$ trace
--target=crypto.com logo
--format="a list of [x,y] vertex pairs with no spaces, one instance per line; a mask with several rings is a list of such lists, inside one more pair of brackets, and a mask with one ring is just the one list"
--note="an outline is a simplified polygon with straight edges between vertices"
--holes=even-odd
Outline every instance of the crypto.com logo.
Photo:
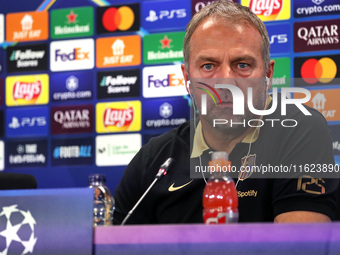
[[[207,94],[211,97],[215,105],[219,105],[218,104],[213,95],[208,89],[210,89],[217,97],[221,106],[223,105],[222,101],[216,89],[227,89],[230,91],[232,98],[233,115],[245,115],[245,108],[244,110],[245,103],[245,98],[243,93],[241,89],[235,85],[229,84],[222,84],[220,83],[213,86],[209,85],[204,82],[197,81],[196,83],[206,87],[207,88],[197,87],[197,88],[204,91],[206,94],[201,95],[201,115],[207,115]],[[281,115],[286,116],[288,104],[293,104],[306,116],[312,114],[302,105],[311,99],[311,94],[309,90],[303,88],[291,87],[285,87],[281,89]],[[247,104],[249,111],[255,115],[259,116],[263,116],[272,114],[277,109],[278,103],[278,93],[277,88],[272,88],[272,103],[271,108],[267,109],[255,109],[253,102],[253,88],[248,86],[247,91],[248,96],[247,99]],[[247,126],[245,120],[242,122],[234,122],[223,119],[214,119],[213,124],[214,128],[217,124],[225,124],[230,123],[230,125],[235,124],[243,124],[243,126]],[[297,125],[297,121],[292,119],[286,119],[281,121],[282,126],[293,127]],[[261,119],[253,119],[248,121],[248,126],[257,127],[249,123],[258,122],[258,126],[263,126],[265,122]],[[301,93],[306,96],[303,98],[291,98],[291,93]],[[279,119],[267,119],[272,122],[272,128],[274,125],[274,121],[279,121]],[[284,122],[294,122],[294,125],[285,125]]]

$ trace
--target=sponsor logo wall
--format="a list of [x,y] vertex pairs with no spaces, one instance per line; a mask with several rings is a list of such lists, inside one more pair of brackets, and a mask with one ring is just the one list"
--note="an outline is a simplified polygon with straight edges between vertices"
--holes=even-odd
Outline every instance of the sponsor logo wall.
[[[143,144],[151,138],[179,125],[189,119],[189,100],[180,66],[183,61],[182,49],[186,26],[193,15],[205,6],[211,4],[215,0],[168,0],[104,1],[51,1],[49,5],[42,0],[39,5],[23,0],[18,0],[17,5],[3,5],[0,12],[0,119],[2,124],[0,128],[0,171],[11,171],[14,167],[17,172],[32,173],[37,176],[39,187],[87,186],[87,175],[95,172],[106,173],[109,187],[113,191],[125,167]],[[272,86],[279,89],[290,86],[303,87],[311,90],[312,98],[308,104],[322,113],[328,122],[333,136],[334,154],[340,156],[337,150],[340,136],[339,94],[340,88],[340,40],[339,36],[340,7],[339,0],[230,0],[249,7],[265,24],[268,31],[272,57],[275,61],[275,70],[272,81]]]

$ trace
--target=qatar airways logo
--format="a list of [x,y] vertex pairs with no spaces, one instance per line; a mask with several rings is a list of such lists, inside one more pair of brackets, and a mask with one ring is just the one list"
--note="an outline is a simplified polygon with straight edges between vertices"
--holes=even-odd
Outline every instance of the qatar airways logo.
[[283,0],[251,0],[250,3],[250,9],[257,15],[269,16],[274,14],[278,14],[281,10],[282,8],[282,4]]
[[39,79],[38,81],[30,83],[26,82],[16,82],[13,87],[13,96],[14,100],[24,99],[28,101],[38,98],[41,93],[41,82]]
[[[207,115],[207,94],[211,97],[215,105],[223,105],[222,101],[216,89],[227,89],[231,92],[232,102],[233,116],[240,116],[245,115],[245,97],[242,90],[238,86],[229,84],[215,84],[214,87],[203,82],[195,82],[198,84],[197,89],[203,90],[206,94],[201,95],[201,115]],[[284,88],[281,88],[281,115],[286,117],[287,111],[287,104],[294,104],[303,114],[307,116],[312,114],[302,105],[311,99],[311,94],[309,90],[303,88],[291,87]],[[224,119],[213,119],[213,126],[216,127],[217,125],[228,124],[231,126],[236,125],[240,125],[252,127],[262,127],[266,122],[271,122],[271,126],[274,127],[276,122],[279,121],[283,127],[294,127],[298,124],[296,120],[292,119],[285,119],[281,120],[277,119],[268,119],[264,120],[260,119],[252,119],[248,121],[244,119],[240,121],[239,119],[236,121]],[[253,101],[253,88],[248,86],[247,91],[248,96],[247,99],[247,105],[250,112],[255,115],[260,116],[266,116],[274,113],[278,105],[278,93],[277,88],[272,88],[272,95],[271,108],[267,109],[255,109]],[[299,93],[304,94],[305,98],[291,98],[291,93]],[[214,93],[218,100],[218,103],[215,99],[213,95],[210,91]]]
[[125,109],[107,108],[104,113],[104,126],[106,127],[111,126],[115,126],[119,128],[127,126],[130,126],[133,120],[134,116],[134,112],[133,107],[128,107]]

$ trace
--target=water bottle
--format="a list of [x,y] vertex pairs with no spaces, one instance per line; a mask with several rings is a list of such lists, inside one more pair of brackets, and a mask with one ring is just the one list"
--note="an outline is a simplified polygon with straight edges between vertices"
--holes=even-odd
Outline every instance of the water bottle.
[[238,222],[238,200],[237,191],[233,179],[229,176],[228,172],[230,171],[231,163],[228,159],[228,154],[225,152],[214,152],[212,155],[212,159],[209,163],[211,176],[208,181],[205,187],[203,194],[203,220],[205,224],[222,224]]
[[114,200],[111,193],[109,189],[106,185],[106,176],[102,174],[93,174],[89,176],[89,187],[94,189],[94,198],[93,217],[94,215],[93,222],[93,226],[106,225],[112,225],[113,221],[113,213],[115,206]]

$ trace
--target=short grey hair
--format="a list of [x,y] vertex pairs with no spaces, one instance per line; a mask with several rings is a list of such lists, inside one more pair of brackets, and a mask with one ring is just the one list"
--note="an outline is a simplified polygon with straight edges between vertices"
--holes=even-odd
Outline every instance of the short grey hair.
[[184,64],[189,72],[190,50],[190,41],[193,34],[197,28],[206,18],[210,17],[219,18],[229,22],[232,24],[240,24],[249,25],[253,27],[258,30],[260,34],[262,39],[262,43],[261,47],[265,70],[265,73],[268,68],[268,64],[270,60],[270,45],[268,33],[264,24],[249,8],[233,2],[229,0],[218,0],[220,1],[213,2],[195,14],[191,20],[188,24],[186,28],[186,32],[183,44]]

